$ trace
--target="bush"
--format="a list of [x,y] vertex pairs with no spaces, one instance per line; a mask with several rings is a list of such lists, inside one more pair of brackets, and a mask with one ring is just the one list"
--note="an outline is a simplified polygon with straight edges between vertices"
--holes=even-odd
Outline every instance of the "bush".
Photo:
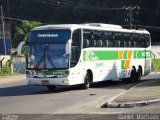
[[152,70],[155,71],[160,71],[160,59],[152,59]]
[[9,59],[3,67],[2,65],[2,68],[0,72],[0,75],[4,75],[11,74],[11,69],[12,61],[10,60]]

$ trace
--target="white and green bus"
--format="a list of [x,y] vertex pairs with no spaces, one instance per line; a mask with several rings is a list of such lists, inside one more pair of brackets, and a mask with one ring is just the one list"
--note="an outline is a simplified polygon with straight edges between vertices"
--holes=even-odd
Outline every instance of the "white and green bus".
[[[47,86],[49,90],[53,90],[56,86],[65,85],[73,85],[82,84],[84,88],[89,88],[91,83],[96,82],[108,80],[126,80],[139,81],[141,76],[149,74],[151,71],[151,41],[149,32],[145,30],[133,30],[123,29],[120,25],[115,25],[96,23],[91,23],[87,24],[71,24],[51,25],[36,27],[31,31],[29,40],[27,42],[26,67],[27,81],[29,85],[38,85]],[[19,44],[19,54],[23,43]]]

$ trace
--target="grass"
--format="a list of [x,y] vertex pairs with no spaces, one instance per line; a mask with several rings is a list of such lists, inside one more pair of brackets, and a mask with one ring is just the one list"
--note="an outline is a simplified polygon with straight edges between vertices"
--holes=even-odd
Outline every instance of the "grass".
[[19,73],[2,73],[4,74],[0,73],[0,77],[12,76],[19,75]]
[[152,59],[152,71],[160,71],[160,59]]
[[160,80],[157,80],[155,84],[158,86],[160,86]]
[[15,75],[15,74],[11,72],[11,68],[12,62],[11,60],[8,60],[5,65],[4,64],[0,70],[0,76],[10,76]]

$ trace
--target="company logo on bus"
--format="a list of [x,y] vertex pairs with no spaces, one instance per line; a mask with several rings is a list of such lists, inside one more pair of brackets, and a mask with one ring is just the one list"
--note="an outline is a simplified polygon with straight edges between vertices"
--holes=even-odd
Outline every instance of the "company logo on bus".
[[54,37],[58,38],[59,37],[58,34],[38,34],[38,37],[41,38],[50,37]]

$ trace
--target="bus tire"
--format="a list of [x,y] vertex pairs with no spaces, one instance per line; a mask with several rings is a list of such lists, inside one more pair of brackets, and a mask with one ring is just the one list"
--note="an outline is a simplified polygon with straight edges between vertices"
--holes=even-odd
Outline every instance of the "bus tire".
[[141,71],[141,69],[139,67],[136,73],[136,75],[135,82],[139,82],[142,74]]
[[56,86],[54,85],[49,85],[48,87],[47,85],[48,91],[50,91],[51,92],[55,90]]
[[84,89],[88,89],[90,86],[91,82],[91,78],[89,73],[88,71],[85,77],[83,87]]
[[130,78],[130,82],[132,82],[136,80],[136,76],[137,77],[135,68],[132,68],[130,76],[129,80]]

